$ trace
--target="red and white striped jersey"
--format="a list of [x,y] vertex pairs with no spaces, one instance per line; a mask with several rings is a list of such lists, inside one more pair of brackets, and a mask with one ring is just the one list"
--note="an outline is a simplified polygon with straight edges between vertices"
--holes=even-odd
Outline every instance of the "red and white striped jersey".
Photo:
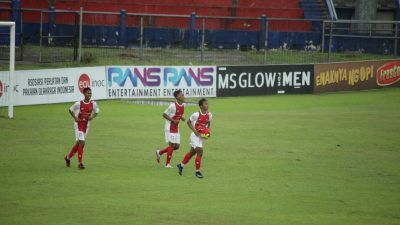
[[70,111],[72,111],[80,120],[77,124],[79,130],[85,132],[88,126],[89,120],[88,120],[90,117],[92,113],[97,113],[99,112],[99,108],[96,102],[95,101],[91,101],[87,103],[82,100],[77,102],[73,105],[70,107]]
[[210,112],[208,112],[204,114],[201,113],[201,111],[193,113],[190,117],[190,120],[193,126],[196,130],[200,130],[198,129],[202,127],[207,127],[208,129],[209,124],[212,119],[212,113]]
[[[173,102],[175,103],[171,103],[170,106],[163,112],[166,114],[171,118],[173,119],[180,120],[182,117],[184,113],[184,108],[185,108],[184,104],[181,105],[177,102]],[[167,131],[171,133],[179,133],[179,124],[173,124],[171,121],[167,120],[166,120],[165,127],[165,131]]]

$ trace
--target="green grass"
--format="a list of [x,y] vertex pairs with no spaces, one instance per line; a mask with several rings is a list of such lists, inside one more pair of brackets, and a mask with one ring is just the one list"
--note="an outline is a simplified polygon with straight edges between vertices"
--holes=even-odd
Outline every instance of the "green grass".
[[[24,48],[24,61],[16,61],[16,70],[56,68],[90,66],[118,65],[260,65],[264,64],[264,52],[260,51],[242,51],[222,49],[209,49],[204,52],[204,61],[201,60],[201,51],[181,48],[162,48],[145,49],[142,56],[139,49],[115,48],[83,48],[83,58],[82,62],[72,61],[73,57],[73,48],[69,47],[44,47],[42,51],[42,60],[48,63],[39,63],[39,57],[40,47],[32,45],[26,45]],[[267,52],[267,64],[307,64],[328,62],[328,54],[317,52],[271,50]],[[395,58],[393,55],[364,54],[356,53],[332,53],[330,57],[331,62],[370,60],[390,59]],[[0,70],[8,70],[8,65],[5,60],[0,63]]]
[[[49,224],[53,225],[94,224],[219,224],[324,225],[391,225],[400,224],[400,158],[399,143],[400,121],[400,91],[397,87],[370,91],[313,95],[295,95],[209,99],[210,109],[214,115],[212,126],[213,137],[206,142],[202,168],[205,178],[201,180],[194,178],[194,160],[185,168],[183,176],[179,177],[175,169],[166,169],[155,163],[154,150],[164,146],[163,120],[161,114],[165,107],[129,104],[125,101],[100,101],[101,112],[91,126],[84,157],[87,167],[85,171],[78,171],[75,157],[71,168],[65,168],[63,157],[70,149],[74,140],[72,121],[67,112],[68,104],[61,104],[15,107],[15,120],[0,118],[0,224]],[[175,166],[188,150],[189,128],[183,123],[181,129],[182,148],[174,154],[172,161]],[[198,108],[191,105],[186,111],[186,118]]]

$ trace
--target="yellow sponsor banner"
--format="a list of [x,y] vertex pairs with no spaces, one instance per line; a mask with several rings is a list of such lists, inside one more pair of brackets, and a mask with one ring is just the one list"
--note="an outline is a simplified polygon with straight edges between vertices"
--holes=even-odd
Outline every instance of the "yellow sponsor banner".
[[[391,85],[396,86],[400,86],[398,80],[400,80],[400,74],[397,73],[400,62],[399,60],[381,60],[379,61],[347,62],[341,63],[320,64],[316,64],[314,68],[315,75],[314,90],[315,93],[338,91],[342,91],[361,90],[378,88],[378,87]],[[383,79],[381,74],[391,74],[386,76],[391,79]]]

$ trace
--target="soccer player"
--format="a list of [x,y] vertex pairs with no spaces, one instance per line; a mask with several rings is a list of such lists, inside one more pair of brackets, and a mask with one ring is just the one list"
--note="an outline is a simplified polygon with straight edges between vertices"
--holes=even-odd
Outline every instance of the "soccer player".
[[158,163],[160,163],[160,159],[163,154],[167,153],[165,168],[172,168],[170,162],[172,157],[173,151],[178,150],[180,146],[180,141],[179,124],[180,120],[185,121],[185,118],[183,117],[184,111],[184,95],[181,89],[174,92],[174,96],[176,100],[175,102],[170,104],[168,108],[164,111],[163,116],[166,120],[165,125],[165,139],[168,144],[168,146],[161,150],[156,150],[156,159]]
[[85,144],[85,140],[88,132],[89,126],[90,125],[89,121],[93,120],[99,113],[99,109],[96,102],[91,100],[92,93],[91,89],[87,87],[83,89],[84,100],[76,102],[75,104],[70,107],[69,112],[73,118],[75,122],[74,123],[75,134],[76,138],[76,142],[69,154],[64,157],[67,167],[70,167],[70,162],[75,153],[78,152],[78,163],[79,161],[78,168],[83,170],[85,167],[82,161],[83,156],[83,152]]
[[177,165],[178,169],[179,175],[182,175],[183,167],[189,162],[192,157],[196,154],[195,162],[195,166],[196,170],[195,175],[198,178],[204,178],[200,170],[201,165],[201,161],[203,154],[203,138],[200,132],[203,128],[208,128],[210,134],[210,123],[212,119],[212,114],[208,110],[208,104],[207,100],[203,98],[198,102],[200,109],[200,111],[192,114],[187,122],[188,125],[192,131],[190,138],[191,149],[185,156],[181,163]]

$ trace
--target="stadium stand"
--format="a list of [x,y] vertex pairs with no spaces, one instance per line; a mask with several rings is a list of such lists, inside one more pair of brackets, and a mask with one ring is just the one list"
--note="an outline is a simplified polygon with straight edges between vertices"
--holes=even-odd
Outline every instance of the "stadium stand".
[[[210,0],[195,0],[187,1],[183,4],[178,0],[152,0],[148,1],[138,0],[134,1],[122,0],[115,0],[109,1],[101,0],[97,1],[91,0],[77,0],[61,1],[56,1],[55,9],[76,10],[83,6],[85,11],[107,11],[118,12],[123,9],[130,13],[156,14],[181,15],[189,15],[194,12],[197,16],[252,17],[259,17],[264,14],[268,18],[290,18],[294,19],[311,18],[321,12],[322,5],[314,10],[305,12],[303,5],[311,4],[302,0],[218,0],[214,1]],[[283,23],[277,22],[271,22],[270,30],[281,31],[311,31],[311,26],[310,22]],[[241,23],[231,24],[220,20],[213,20],[209,26],[215,29],[258,30],[257,24],[245,24]],[[21,8],[48,9],[49,7],[48,1],[38,0],[25,0],[21,2]],[[177,19],[153,21],[154,27],[176,27],[177,23],[182,28],[187,28],[188,24],[182,23]],[[92,25],[111,25],[119,23],[118,18],[104,21],[100,15],[98,21],[94,20]],[[37,22],[38,18],[28,18],[27,22]]]

